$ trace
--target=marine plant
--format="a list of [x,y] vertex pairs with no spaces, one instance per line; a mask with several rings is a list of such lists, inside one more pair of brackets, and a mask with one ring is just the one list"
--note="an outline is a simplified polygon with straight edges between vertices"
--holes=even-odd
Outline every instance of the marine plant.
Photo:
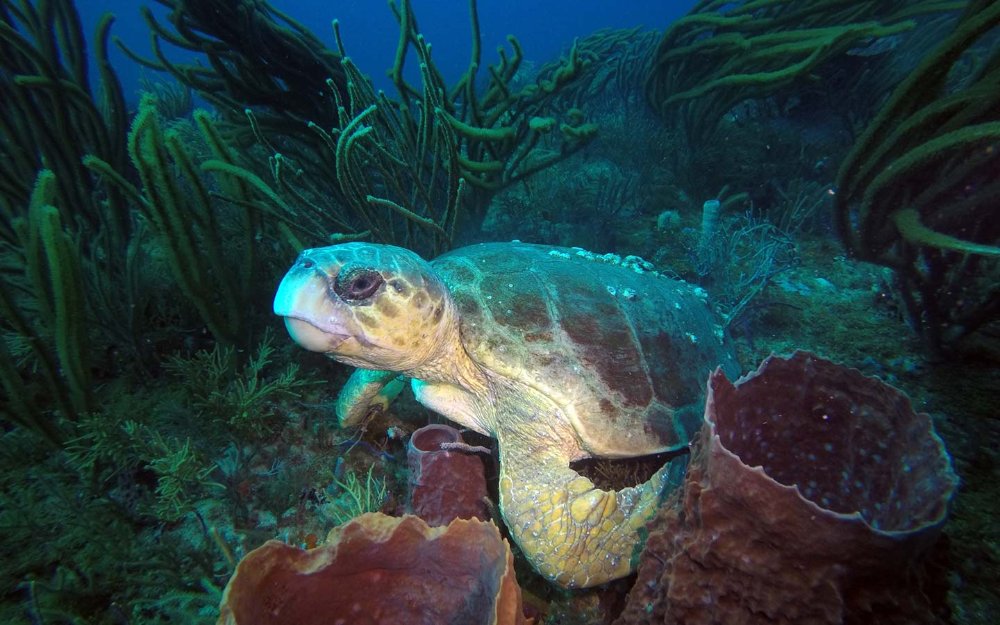
[[[8,335],[18,337],[26,347],[23,357],[31,362],[52,393],[51,400],[67,420],[73,420],[91,406],[91,395],[89,371],[86,359],[85,303],[81,286],[81,264],[76,241],[65,229],[58,209],[54,206],[56,177],[50,170],[43,170],[39,173],[25,216],[14,219],[11,225],[20,246],[7,246],[4,250],[7,262],[21,266],[21,272],[9,272],[0,290],[0,306]],[[51,444],[59,445],[65,435],[56,421],[43,414],[46,406],[33,398],[28,381],[21,377],[17,361],[4,340],[0,344],[0,382],[11,403],[7,412],[13,421],[44,436]],[[31,297],[32,305],[25,307],[18,300]]]
[[[169,9],[173,32],[145,13],[154,33],[154,60],[129,53],[143,64],[170,73],[218,105],[237,135],[251,136],[270,153],[271,185],[321,222],[320,235],[326,239],[367,238],[408,246],[433,255],[451,246],[464,216],[478,222],[492,194],[564,158],[587,143],[598,129],[575,113],[551,110],[552,99],[577,77],[585,62],[574,47],[558,65],[516,91],[510,87],[524,60],[519,42],[509,36],[510,53],[501,50],[499,63],[489,67],[485,86],[480,88],[481,38],[476,2],[469,2],[473,46],[468,70],[452,85],[446,84],[431,55],[431,47],[421,34],[410,1],[389,4],[400,25],[400,38],[390,75],[398,94],[396,99],[376,90],[346,54],[338,24],[334,23],[337,51],[328,50],[288,16],[264,2],[249,4],[225,0],[200,3],[197,9],[176,0],[158,0]],[[172,63],[159,47],[162,40],[206,55],[209,67]],[[294,73],[294,82],[265,72],[259,76],[247,69],[284,66]],[[414,57],[420,68],[420,85],[412,85],[404,76],[405,64]],[[269,46],[222,45],[234,38],[252,42],[261,36],[282,43]],[[219,21],[215,16],[237,12],[240,19]],[[238,26],[249,32],[233,33]]]
[[13,243],[12,223],[27,206],[37,172],[46,167],[56,173],[53,205],[57,207],[64,222],[82,228],[88,235],[83,252],[97,245],[111,264],[122,261],[133,226],[127,201],[117,192],[99,193],[99,186],[79,160],[87,153],[95,154],[116,167],[123,167],[127,160],[124,142],[128,112],[120,84],[107,59],[107,44],[114,17],[107,13],[100,21],[95,32],[94,63],[99,78],[92,83],[82,25],[72,0],[45,0],[41,2],[2,0],[0,7],[0,86],[5,97],[0,112],[0,155],[4,163],[0,177],[0,242]]
[[825,0],[807,3],[784,0],[750,1],[700,0],[686,16],[672,23],[665,31],[651,62],[646,80],[646,94],[649,102],[669,124],[682,130],[691,149],[710,144],[724,116],[738,104],[747,100],[762,100],[800,83],[820,66],[856,47],[862,47],[875,39],[892,37],[913,30],[918,16],[962,9],[966,2],[942,2],[934,0],[900,3],[889,0]]
[[218,431],[225,432],[228,441],[250,443],[266,441],[281,428],[285,419],[276,409],[280,400],[298,398],[302,390],[317,382],[301,375],[297,363],[289,363],[274,373],[269,372],[276,366],[272,334],[266,330],[263,337],[245,363],[241,363],[233,346],[217,344],[210,350],[204,350],[187,357],[176,355],[169,358],[164,366],[184,384],[191,408],[196,410],[198,418],[218,422]]
[[727,327],[734,325],[753,303],[759,304],[760,297],[777,276],[799,264],[799,254],[795,239],[796,232],[780,228],[751,207],[744,212],[727,218],[710,237],[702,256],[697,257],[695,268],[712,294],[714,304]]
[[986,0],[971,1],[951,33],[927,54],[915,71],[899,85],[845,158],[839,170],[835,208],[840,235],[848,249],[859,258],[892,268],[912,326],[932,350],[943,351],[995,319],[1000,309],[1000,223],[994,217],[1000,193],[1000,155],[1000,47],[995,43],[1000,26],[1000,4]]
[[[178,383],[176,388],[131,399],[112,393],[105,410],[83,416],[76,428],[77,436],[65,444],[67,461],[82,473],[89,473],[98,488],[113,492],[123,479],[130,480],[143,473],[152,481],[148,488],[138,487],[132,496],[138,514],[150,516],[165,522],[177,522],[207,496],[233,499],[235,494],[224,491],[249,474],[253,461],[260,461],[266,447],[290,419],[282,409],[285,401],[296,399],[313,381],[299,376],[295,363],[275,369],[270,334],[266,333],[247,362],[241,366],[232,347],[218,344],[211,350],[202,350],[188,357],[172,356],[165,366]],[[210,458],[223,457],[227,448],[236,454],[231,466],[225,471]]]
[[[241,343],[246,335],[244,325],[255,278],[263,273],[256,242],[270,233],[261,217],[265,210],[257,199],[259,194],[253,185],[225,173],[236,164],[238,158],[218,133],[207,111],[196,111],[193,118],[210,156],[198,157],[193,151],[196,141],[185,137],[176,127],[164,129],[154,97],[148,94],[143,97],[131,126],[127,142],[130,159],[142,186],[135,186],[109,163],[92,154],[84,158],[84,164],[129,198],[153,231],[177,285],[196,310],[215,339],[228,344]],[[214,186],[203,171],[217,171]],[[280,204],[270,212],[279,214],[284,205]]]
[[334,477],[332,486],[334,491],[330,500],[322,503],[317,508],[320,514],[334,526],[341,525],[361,515],[366,513],[379,511],[387,499],[387,490],[385,480],[374,475],[373,471],[376,465],[372,464],[363,478],[359,478],[357,473],[352,470],[347,470],[342,478]]
[[[60,445],[67,432],[51,414],[53,410],[70,423],[91,407],[91,353],[94,348],[87,329],[94,311],[87,303],[88,291],[97,294],[116,292],[115,302],[130,302],[125,271],[132,229],[128,205],[118,193],[102,194],[79,160],[89,150],[110,162],[121,163],[125,150],[116,140],[126,125],[123,95],[115,74],[107,64],[107,37],[112,20],[107,17],[98,24],[95,52],[99,78],[92,87],[79,17],[71,1],[58,0],[36,3],[5,0],[0,3],[0,90],[4,95],[0,115],[0,245],[0,386],[6,399],[2,413],[18,425],[42,434],[50,444]],[[124,305],[107,309],[110,317],[119,313],[119,328],[128,327]],[[108,279],[90,280],[101,271]]]
[[[106,623],[120,609],[132,619],[191,618],[191,612],[217,604],[218,592],[230,570],[228,545],[224,550],[215,524],[239,516],[236,490],[222,491],[252,474],[257,463],[269,463],[270,443],[289,420],[284,405],[309,383],[297,377],[295,365],[275,366],[273,349],[267,334],[244,366],[240,365],[231,348],[223,346],[185,358],[173,357],[168,367],[178,382],[158,389],[129,389],[129,380],[118,381],[100,393],[100,409],[83,414],[71,430],[75,434],[54,452],[38,444],[35,432],[18,428],[4,434],[0,487],[0,552],[8,555],[0,573],[6,580],[23,580],[23,591],[42,620],[53,621],[60,614]],[[226,447],[238,450],[237,464],[226,472],[212,459],[223,457]],[[259,509],[267,502],[255,500],[241,503]],[[0,614],[8,607],[0,601]]]
[[[91,93],[79,20],[71,1],[0,4],[0,76],[5,102],[0,112],[0,148],[5,164],[0,192],[0,307],[0,380],[3,389],[0,416],[3,423],[0,492],[0,548],[4,555],[0,577],[11,584],[0,603],[0,620],[7,622],[110,622],[125,611],[116,601],[132,605],[151,603],[175,592],[217,585],[225,573],[208,550],[168,536],[156,537],[146,529],[158,522],[170,522],[189,511],[208,472],[202,457],[158,418],[149,395],[127,388],[148,370],[142,327],[169,310],[154,311],[140,303],[156,301],[145,296],[161,283],[151,277],[155,267],[144,263],[144,229],[133,221],[128,197],[106,188],[82,165],[81,156],[88,151],[119,167],[124,161],[124,101],[104,53],[110,18],[102,20],[98,29],[98,57],[103,96]],[[120,372],[117,360],[105,357],[118,351],[132,368],[119,382],[109,383],[109,377]]]
[[[0,550],[4,555],[0,577],[15,585],[0,601],[0,618],[6,622],[78,622],[111,623],[123,617],[156,623],[166,612],[154,606],[174,594],[220,587],[228,573],[225,559],[196,518],[198,501],[209,493],[207,475],[213,468],[199,451],[167,425],[164,396],[135,398],[120,393],[110,396],[100,414],[85,414],[76,430],[81,434],[56,453],[40,445],[29,431],[16,429],[4,434],[0,461],[3,477],[0,481]],[[191,521],[190,532],[164,532],[164,528]],[[189,612],[174,612],[176,618]]]

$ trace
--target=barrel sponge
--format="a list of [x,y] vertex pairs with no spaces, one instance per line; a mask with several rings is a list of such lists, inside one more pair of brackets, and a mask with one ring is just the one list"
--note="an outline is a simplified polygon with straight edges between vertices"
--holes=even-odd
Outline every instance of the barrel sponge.
[[469,452],[459,431],[445,424],[430,424],[415,431],[409,441],[407,455],[410,492],[410,511],[432,526],[446,525],[455,518],[489,520],[488,495],[484,463],[478,455]]
[[393,517],[374,512],[359,517],[331,531],[324,546],[307,551],[272,539],[242,558],[224,593],[218,625],[275,625],[392,624],[435,625],[441,623],[460,623],[472,625],[520,625],[529,623],[523,615],[521,593],[514,576],[512,552],[494,524],[477,520],[455,520],[446,526],[431,527],[416,516]]
[[732,384],[719,369],[710,376],[704,424],[696,440],[684,488],[650,523],[650,535],[627,606],[618,623],[750,624],[933,623],[938,621],[922,584],[925,578],[921,564],[944,522],[958,481],[942,443],[926,414],[915,413],[906,395],[876,379],[803,351],[788,358],[769,357],[757,371]]

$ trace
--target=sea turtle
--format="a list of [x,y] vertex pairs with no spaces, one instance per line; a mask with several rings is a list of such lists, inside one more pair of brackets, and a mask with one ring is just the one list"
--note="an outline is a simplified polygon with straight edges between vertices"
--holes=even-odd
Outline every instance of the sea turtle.
[[735,358],[700,289],[651,271],[648,263],[634,257],[600,256],[581,250],[512,242],[479,244],[453,251],[428,262],[409,250],[382,244],[350,243],[303,251],[281,283],[273,303],[295,342],[359,368],[341,392],[337,411],[342,425],[354,425],[392,393],[387,387],[401,375],[410,378],[417,401],[459,424],[498,440],[500,511],[511,534],[538,572],[564,587],[587,587],[625,576],[634,569],[645,524],[653,514],[668,480],[670,462],[644,484],[615,491],[603,491],[570,467],[570,462],[590,457],[632,457],[683,448],[701,420],[704,383],[710,370],[721,365],[728,375],[738,373]]

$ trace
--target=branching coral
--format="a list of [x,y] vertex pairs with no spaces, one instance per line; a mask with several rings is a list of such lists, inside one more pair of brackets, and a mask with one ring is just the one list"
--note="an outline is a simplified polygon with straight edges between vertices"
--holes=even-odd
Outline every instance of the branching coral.
[[[627,29],[601,29],[574,42],[573,48],[581,61],[581,67],[573,81],[553,92],[549,104],[553,111],[587,110],[602,109],[607,113],[625,111],[635,112],[635,107],[644,107],[643,85],[660,36],[658,31],[636,27]],[[561,63],[551,62],[539,67],[537,74],[538,84],[548,84],[560,70]]]
[[[173,278],[183,294],[194,307],[215,339],[227,344],[245,344],[248,303],[254,295],[255,281],[264,271],[264,260],[258,252],[258,240],[284,232],[286,240],[294,240],[289,223],[295,226],[292,211],[282,203],[272,204],[267,186],[255,182],[239,164],[241,160],[219,133],[208,112],[198,109],[193,116],[198,132],[185,134],[183,123],[167,127],[159,115],[154,97],[148,94],[142,100],[128,136],[128,155],[142,185],[134,186],[122,171],[94,155],[84,157],[85,165],[123,193],[142,214],[156,236]],[[211,155],[197,154],[199,149]]]

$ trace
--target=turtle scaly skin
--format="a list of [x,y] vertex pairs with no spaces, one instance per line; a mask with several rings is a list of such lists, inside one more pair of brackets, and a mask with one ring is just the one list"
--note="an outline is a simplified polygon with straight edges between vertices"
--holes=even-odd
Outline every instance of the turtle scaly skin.
[[[626,576],[634,570],[642,545],[640,532],[655,513],[670,477],[675,485],[679,483],[678,469],[684,466],[676,461],[665,465],[648,481],[638,486],[615,491],[599,490],[593,483],[570,468],[552,438],[540,435],[527,439],[521,431],[498,435],[502,455],[499,488],[502,515],[513,537],[539,573],[564,587],[586,587]],[[537,476],[533,479],[524,479],[517,476]]]
[[631,457],[684,448],[700,421],[703,380],[718,365],[731,374],[738,373],[732,353],[698,289],[648,271],[636,260],[596,256],[580,250],[521,244],[484,244],[456,250],[429,263],[407,250],[385,245],[353,243],[304,251],[281,283],[273,307],[301,346],[359,368],[338,399],[337,414],[343,426],[356,425],[374,410],[382,409],[397,391],[399,374],[409,378],[418,402],[456,422],[498,440],[500,510],[511,534],[533,566],[548,579],[565,587],[587,587],[625,576],[633,570],[642,546],[642,530],[670,485],[676,484],[684,460],[670,461],[644,484],[616,491],[603,491],[571,468],[570,462],[590,457]]

